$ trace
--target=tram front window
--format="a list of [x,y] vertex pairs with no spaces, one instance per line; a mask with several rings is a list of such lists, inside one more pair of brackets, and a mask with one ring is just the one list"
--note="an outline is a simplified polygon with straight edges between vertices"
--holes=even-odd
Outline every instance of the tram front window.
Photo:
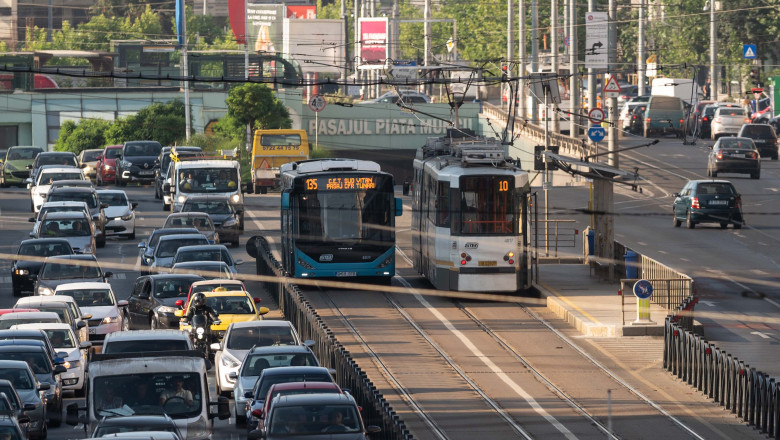
[[362,242],[366,244],[387,242],[394,240],[393,229],[390,223],[391,216],[392,194],[377,191],[339,192],[323,192],[302,194],[299,198],[298,210],[299,218],[299,236],[301,240],[309,241],[336,242],[346,241],[355,242]]
[[513,176],[463,176],[460,183],[461,201],[461,220],[459,225],[454,225],[453,230],[457,230],[461,235],[501,235],[515,233],[515,212],[513,200],[514,189]]

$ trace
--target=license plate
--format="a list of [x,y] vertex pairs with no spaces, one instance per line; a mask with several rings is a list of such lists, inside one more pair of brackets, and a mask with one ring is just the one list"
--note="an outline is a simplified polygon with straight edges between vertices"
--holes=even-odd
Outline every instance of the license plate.
[[727,205],[729,201],[725,200],[712,200],[708,203],[711,205]]
[[89,328],[89,334],[96,334],[96,328]]
[[337,272],[336,275],[338,277],[353,277],[357,275],[356,272]]
[[479,261],[478,264],[478,266],[490,266],[490,267],[498,265],[496,261]]
[[143,170],[145,171],[139,171],[139,175],[153,175],[154,173],[154,171]]

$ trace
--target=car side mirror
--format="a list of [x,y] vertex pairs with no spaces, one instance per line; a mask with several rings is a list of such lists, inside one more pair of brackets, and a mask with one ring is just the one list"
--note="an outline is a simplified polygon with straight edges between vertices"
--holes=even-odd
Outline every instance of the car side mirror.
[[234,265],[238,266],[239,265],[243,264],[243,260],[239,259],[237,259],[234,261]]
[[65,363],[65,361],[64,357],[59,356],[59,353],[58,356],[53,359],[53,363],[56,365],[61,365]]
[[113,272],[109,271],[104,273],[104,278],[111,278],[113,276]]
[[28,235],[30,236],[28,237],[35,238],[36,238],[36,234],[32,232],[31,231]]
[[264,429],[260,428],[247,432],[247,439],[250,440],[257,440],[262,439],[266,437],[266,433]]
[[17,422],[21,424],[25,424],[30,422],[30,417],[25,414],[24,414],[17,417]]
[[146,243],[142,241],[143,242],[141,242],[136,246],[141,249],[146,249],[147,247]]
[[103,160],[103,156],[101,155],[99,155],[96,160],[98,161],[102,161]]
[[253,399],[254,397],[253,392],[251,391],[247,391],[244,393],[244,397],[249,399]]
[[77,329],[79,329],[83,328],[87,326],[87,323],[84,321],[78,321],[76,325]]
[[36,218],[32,217],[30,217],[29,219],[28,217],[28,222],[36,223],[34,222],[36,222]]
[[31,411],[35,410],[37,406],[35,404],[31,404],[27,403],[29,404],[24,404],[23,409],[25,411]]
[[84,350],[88,349],[92,347],[92,343],[88,341],[84,341],[79,344],[79,348]]
[[242,209],[236,209],[235,211],[236,215],[240,215],[245,211]]
[[86,314],[82,316],[81,319],[86,320],[88,320],[92,318],[94,316],[91,314]]
[[45,391],[50,389],[51,387],[52,386],[48,383],[40,383],[37,388],[38,388],[38,391]]
[[117,306],[120,307],[127,307],[128,305],[128,301],[126,300],[121,300],[117,302]]
[[270,309],[266,307],[260,307],[258,310],[258,314],[262,316],[268,314],[270,311]]
[[672,197],[680,197],[680,194],[678,193],[674,193],[673,192]]
[[174,304],[179,307],[183,307],[184,305],[184,300],[176,300]]
[[229,373],[229,378],[236,380],[238,377],[238,376],[237,372],[233,371]]
[[218,351],[222,348],[221,347],[219,343],[213,343],[210,345],[210,349],[213,351]]
[[137,208],[138,204],[138,202],[134,202],[132,203],[131,204],[131,209],[134,210]]
[[100,206],[101,209],[106,209],[110,206],[106,203],[101,203]]

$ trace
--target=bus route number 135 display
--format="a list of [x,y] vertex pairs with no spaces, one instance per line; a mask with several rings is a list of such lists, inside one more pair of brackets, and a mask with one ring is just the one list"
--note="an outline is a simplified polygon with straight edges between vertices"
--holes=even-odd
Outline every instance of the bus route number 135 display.
[[373,177],[329,177],[325,178],[311,178],[305,180],[305,188],[307,191],[326,190],[363,190],[376,189],[376,183]]

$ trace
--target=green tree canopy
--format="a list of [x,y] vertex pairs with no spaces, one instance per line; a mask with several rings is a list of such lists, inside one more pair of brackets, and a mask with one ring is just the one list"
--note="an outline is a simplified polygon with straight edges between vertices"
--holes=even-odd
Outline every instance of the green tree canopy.
[[120,144],[126,141],[137,140],[155,140],[164,145],[173,145],[177,141],[186,137],[185,114],[184,103],[180,100],[175,100],[165,103],[155,103],[140,110],[137,114],[120,119],[110,126],[105,135],[107,143],[114,144]]
[[88,149],[96,149],[105,147],[106,143],[105,133],[111,126],[111,122],[101,119],[84,119],[78,122],[69,120],[64,122],[61,127],[58,138],[54,147],[55,151],[61,151],[72,152],[77,155],[82,151]]
[[292,122],[288,109],[284,105],[266,85],[248,83],[231,88],[226,102],[228,109],[227,116],[235,120],[239,127],[249,124],[252,132],[257,129],[268,129],[291,128]]

